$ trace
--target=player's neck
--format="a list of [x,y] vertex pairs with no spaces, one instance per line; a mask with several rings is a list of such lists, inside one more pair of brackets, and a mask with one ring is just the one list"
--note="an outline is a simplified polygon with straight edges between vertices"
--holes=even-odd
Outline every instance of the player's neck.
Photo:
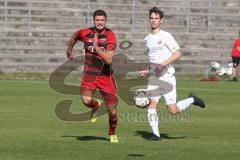
[[156,27],[158,28],[152,28],[152,32],[151,32],[153,35],[158,33],[159,31],[160,33],[160,27]]
[[99,35],[104,34],[105,30],[105,28],[101,30],[99,30],[96,28],[94,28],[95,32],[97,32]]

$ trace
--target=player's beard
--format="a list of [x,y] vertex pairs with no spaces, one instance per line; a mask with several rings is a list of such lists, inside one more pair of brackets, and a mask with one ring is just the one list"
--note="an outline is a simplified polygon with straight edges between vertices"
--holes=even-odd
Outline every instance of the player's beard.
[[95,31],[100,34],[101,34],[105,31],[105,27],[101,29],[99,29],[96,27],[95,26]]

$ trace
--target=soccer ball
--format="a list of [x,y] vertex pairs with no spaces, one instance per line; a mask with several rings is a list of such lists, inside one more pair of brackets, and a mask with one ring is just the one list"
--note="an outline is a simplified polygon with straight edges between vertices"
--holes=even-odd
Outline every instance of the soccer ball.
[[148,107],[151,102],[150,96],[145,89],[138,89],[135,93],[134,97],[134,101],[135,105],[139,108],[144,108]]

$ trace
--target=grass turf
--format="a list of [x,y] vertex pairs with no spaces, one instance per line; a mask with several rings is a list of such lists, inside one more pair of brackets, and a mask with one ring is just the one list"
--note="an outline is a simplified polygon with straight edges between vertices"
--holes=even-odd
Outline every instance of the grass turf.
[[[109,144],[107,135],[108,121],[107,116],[100,117],[96,123],[84,122],[72,122],[62,121],[57,118],[54,111],[56,104],[64,99],[71,99],[74,101],[71,111],[76,113],[88,110],[81,103],[79,96],[63,95],[52,90],[49,86],[47,81],[18,81],[2,80],[0,83],[0,122],[1,126],[0,133],[0,151],[1,159],[6,160],[55,160],[96,159],[142,159],[162,159],[166,160],[179,159],[185,160],[190,159],[230,159],[240,159],[240,114],[239,101],[240,87],[239,83],[225,82],[178,81],[178,99],[185,98],[190,90],[206,100],[207,109],[201,109],[194,106],[191,107],[191,112],[186,111],[187,119],[174,120],[167,114],[163,102],[160,102],[158,113],[159,112],[161,116],[160,129],[163,140],[156,142],[150,142],[145,139],[151,134],[151,130],[144,116],[147,111],[128,106],[121,100],[118,107],[119,113],[119,124],[117,130],[119,140],[119,144]],[[144,117],[140,120],[135,117],[140,115]]]

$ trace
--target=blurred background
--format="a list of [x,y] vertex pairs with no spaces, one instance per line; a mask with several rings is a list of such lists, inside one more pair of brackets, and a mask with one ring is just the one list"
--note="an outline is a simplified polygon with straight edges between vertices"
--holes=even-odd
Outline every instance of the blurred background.
[[[143,39],[150,31],[148,20],[148,10],[155,6],[159,7],[166,14],[162,25],[162,29],[172,33],[182,48],[183,57],[175,66],[178,73],[204,73],[204,67],[212,61],[216,61],[225,64],[232,62],[230,55],[233,42],[237,38],[240,27],[240,0],[138,0],[0,0],[0,71],[1,75],[9,73],[50,73],[67,60],[66,55],[67,42],[72,34],[79,29],[92,26],[92,15],[95,9],[100,9],[105,10],[108,15],[108,19],[107,26],[113,30],[117,35],[118,46],[117,51],[118,56],[116,58],[118,62],[123,64],[130,63],[136,64],[147,62],[146,49]],[[75,54],[78,55],[83,52],[82,45],[80,42],[74,49]]]

